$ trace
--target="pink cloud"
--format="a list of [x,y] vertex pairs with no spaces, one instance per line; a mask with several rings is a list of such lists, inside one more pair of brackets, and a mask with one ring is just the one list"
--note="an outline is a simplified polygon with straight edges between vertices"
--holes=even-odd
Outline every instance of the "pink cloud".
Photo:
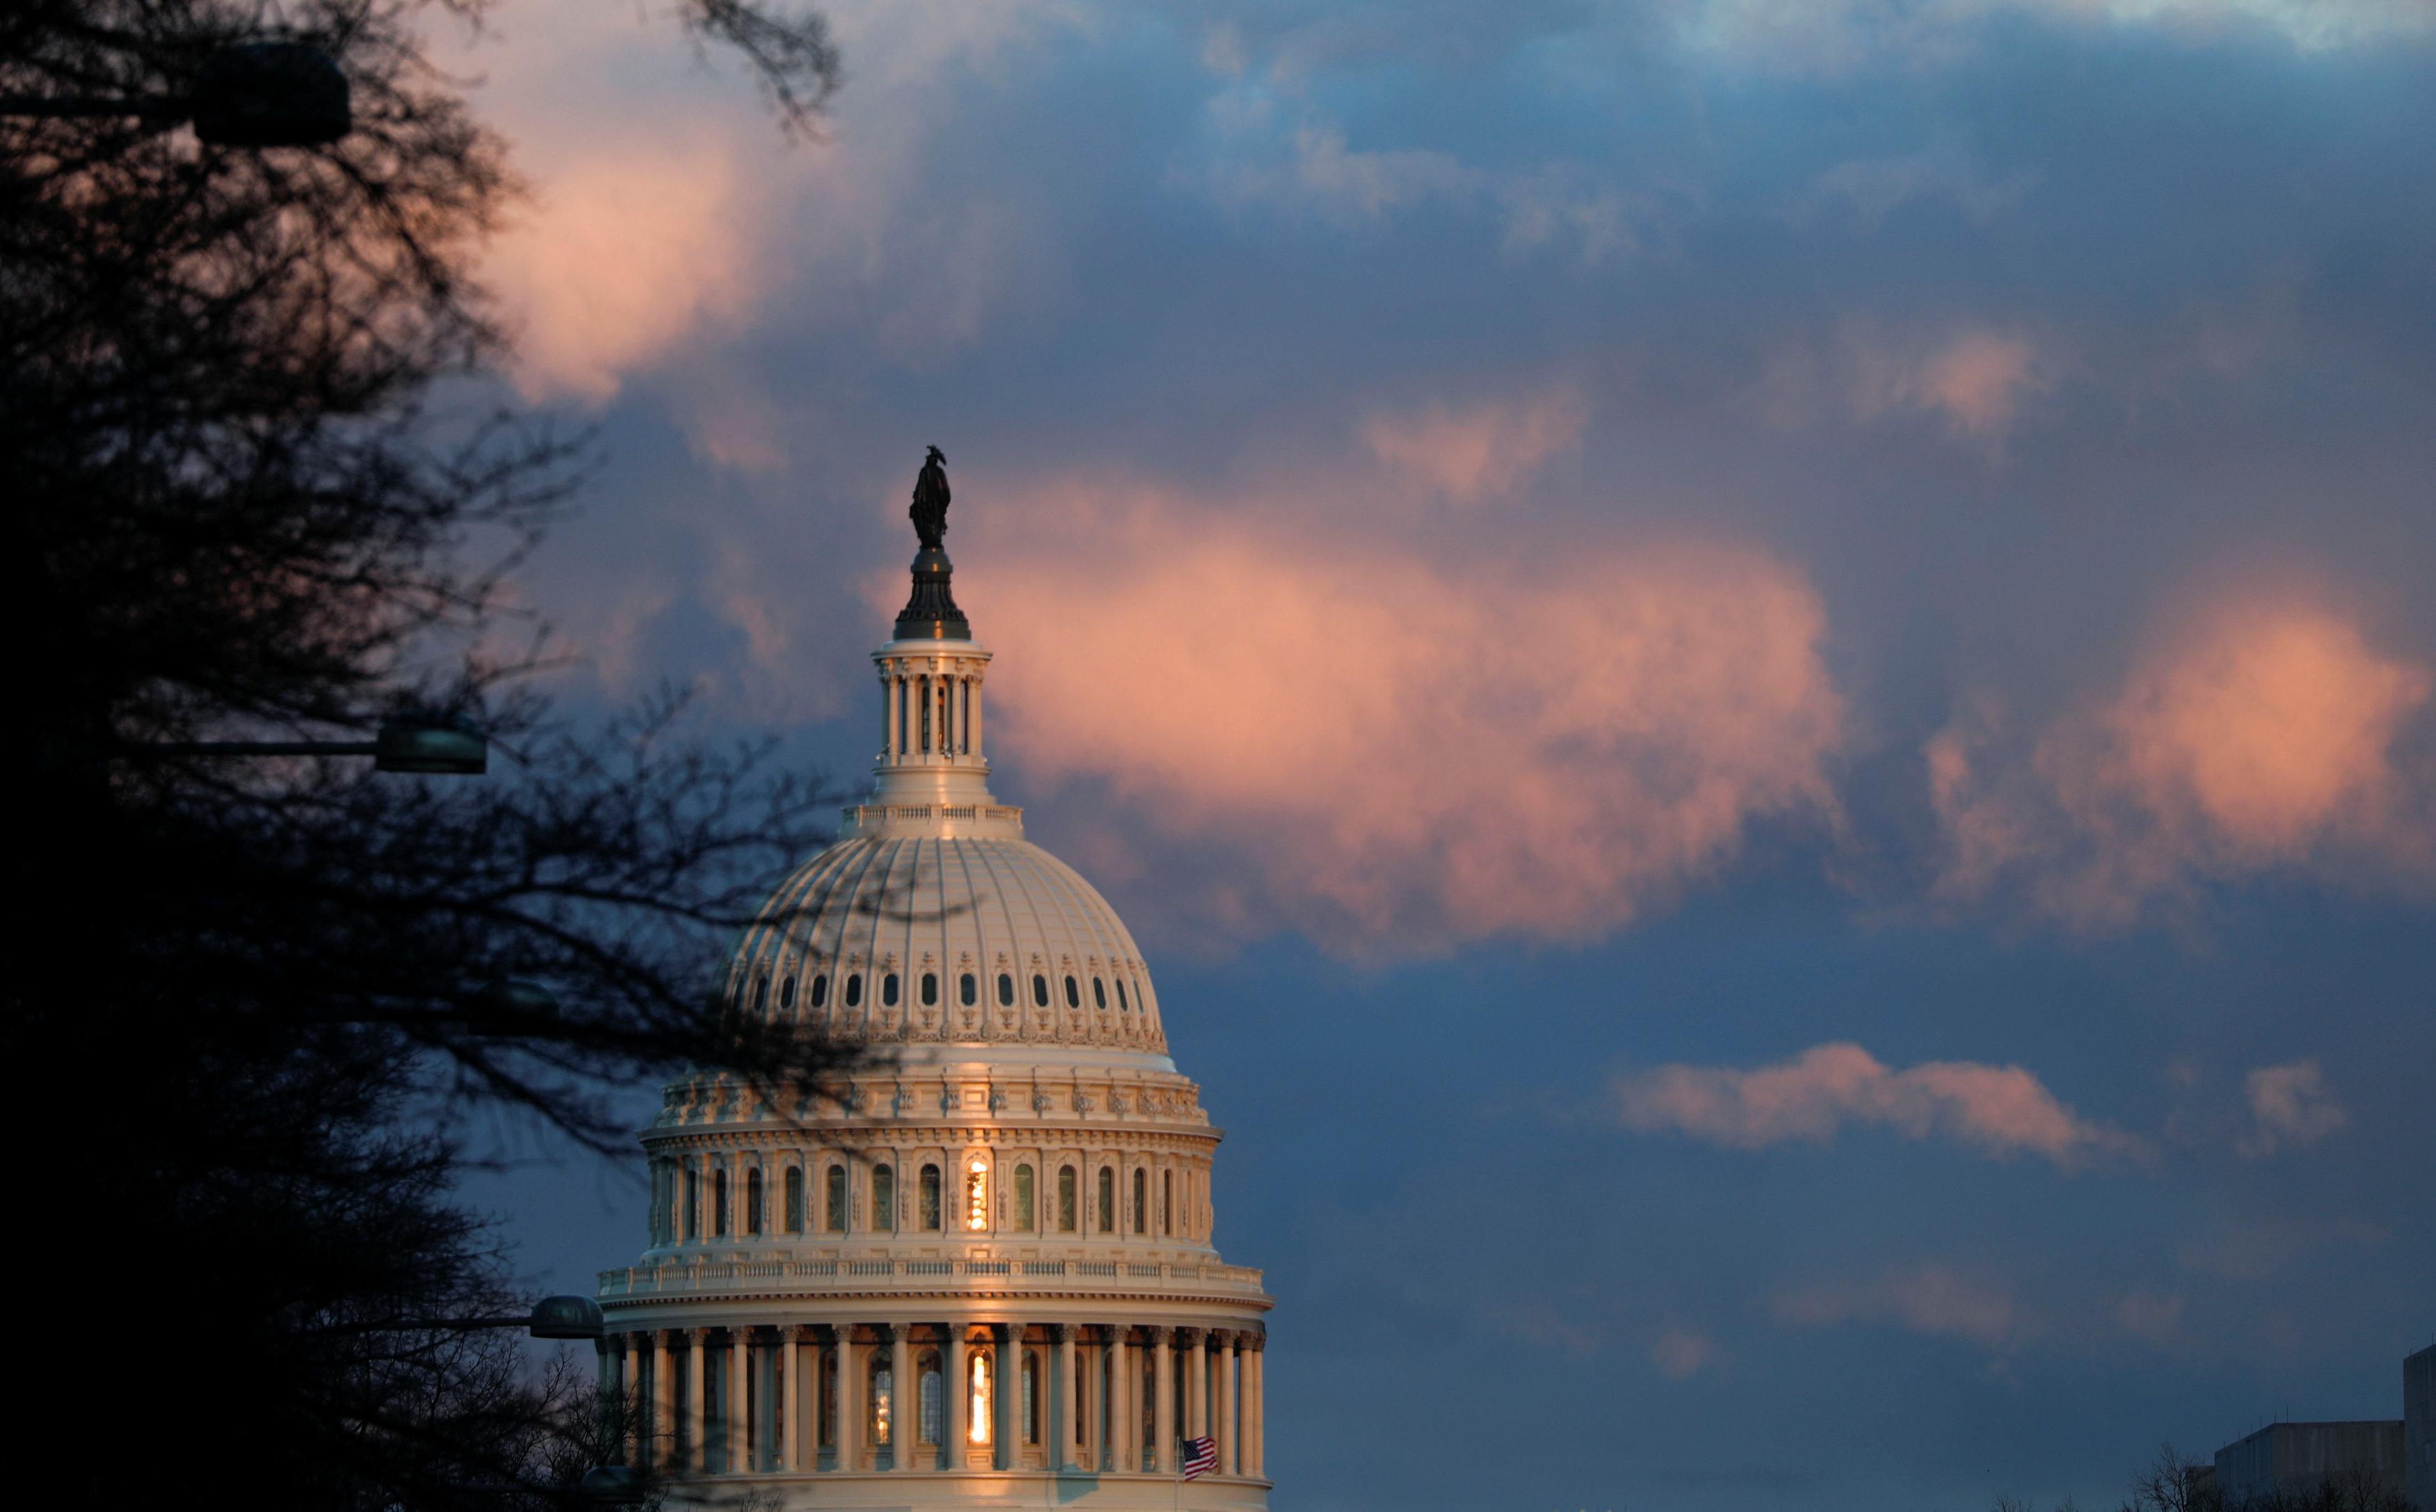
[[1406,472],[1453,502],[1466,504],[1507,493],[1552,455],[1577,447],[1590,413],[1578,392],[1560,391],[1514,404],[1489,403],[1455,410],[1437,404],[1413,414],[1377,413],[1365,422],[1362,437],[1379,461]]
[[2137,1153],[2139,1142],[2115,1129],[2079,1118],[2024,1069],[1966,1062],[1929,1062],[1901,1071],[1888,1068],[1857,1045],[1838,1042],[1816,1046],[1794,1059],[1751,1070],[1675,1065],[1622,1078],[1615,1084],[1619,1119],[1626,1127],[1644,1132],[1675,1131],[1722,1145],[1751,1150],[1791,1140],[1828,1143],[1843,1126],[1886,1127],[1912,1139],[1945,1138],[2002,1156],[2032,1152],[2071,1170],[2101,1156]]
[[1818,658],[1822,607],[1801,575],[1768,554],[1737,547],[1688,544],[1627,552],[1586,545],[1559,557],[1440,565],[1396,536],[1330,528],[1346,491],[1314,479],[1309,495],[1266,496],[1213,508],[1150,485],[1055,482],[989,513],[970,605],[998,655],[991,717],[999,751],[1018,756],[1033,782],[1101,781],[1153,831],[1232,854],[1240,895],[1209,905],[1307,928],[1323,945],[1355,953],[1384,945],[1435,949],[1494,934],[1580,938],[1615,926],[1727,860],[1756,816],[1833,807],[1822,766],[1839,741],[1843,707]]
[[2255,1121],[2253,1132],[2237,1147],[2243,1156],[2255,1158],[2273,1154],[2281,1145],[2306,1146],[2340,1129],[2349,1121],[2345,1110],[2325,1091],[2321,1065],[2314,1058],[2251,1070],[2246,1081],[2248,1099]]
[[2292,866],[2357,875],[2362,863],[2421,878],[2436,869],[2428,843],[2427,776],[2404,758],[2404,731],[2436,686],[2428,669],[2373,649],[2354,617],[2289,598],[2240,595],[2200,615],[2141,657],[2112,699],[2058,721],[2040,736],[2027,764],[2002,759],[2001,723],[1989,704],[1975,704],[1927,744],[1931,790],[1949,846],[1939,892],[1949,897],[1974,896],[2009,873],[2027,877],[2037,906],[2083,929],[2125,928],[2153,901],[2184,895],[2200,881]]
[[1976,438],[1998,438],[2010,426],[2022,401],[2050,386],[2038,347],[2026,337],[1971,329],[1952,336],[1924,350],[1898,351],[1865,343],[1857,358],[1853,395],[1856,408],[1865,418],[1900,406],[1942,412],[1956,431]]
[[1892,1324],[1930,1336],[1957,1338],[1993,1348],[2018,1341],[2030,1328],[2005,1283],[1966,1278],[1934,1260],[1912,1268],[1887,1271],[1870,1282],[1830,1281],[1785,1289],[1771,1300],[1771,1313],[1778,1321],[1798,1327],[1816,1328],[1850,1324]]
[[1704,1332],[1678,1326],[1667,1330],[1650,1347],[1648,1356],[1663,1377],[1671,1381],[1685,1380],[1712,1364],[1715,1355],[1714,1344]]

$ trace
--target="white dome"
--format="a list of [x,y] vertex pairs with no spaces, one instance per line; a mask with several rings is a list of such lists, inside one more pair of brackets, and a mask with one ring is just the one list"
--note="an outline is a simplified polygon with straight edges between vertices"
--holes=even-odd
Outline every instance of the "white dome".
[[774,890],[757,921],[740,937],[728,979],[736,1005],[772,1019],[825,1029],[846,1040],[986,1047],[985,1058],[1000,1065],[1040,1057],[1172,1071],[1150,979],[1132,936],[1105,899],[1071,867],[1021,838],[1011,809],[993,809],[999,834],[941,834],[948,823],[899,807],[888,814],[851,808],[849,819],[882,830],[844,839],[808,861]]

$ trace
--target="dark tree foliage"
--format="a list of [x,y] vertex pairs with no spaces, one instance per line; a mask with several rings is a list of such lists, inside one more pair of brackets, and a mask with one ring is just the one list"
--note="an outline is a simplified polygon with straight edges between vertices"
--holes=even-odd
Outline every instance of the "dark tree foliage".
[[[418,50],[422,26],[481,23],[481,0],[16,0],[0,9],[0,96],[175,97],[216,46],[267,37],[310,40],[343,65],[357,128],[330,148],[228,149],[138,117],[0,120],[0,434],[8,582],[19,629],[9,687],[15,943],[0,1047],[52,1116],[16,1177],[44,1292],[17,1335],[36,1403],[35,1495],[115,1503],[198,1492],[288,1506],[497,1508],[567,1484],[599,1455],[588,1370],[531,1378],[518,1335],[449,1325],[524,1310],[479,1225],[451,1204],[450,1116],[485,1105],[524,1110],[603,1149],[623,1146],[605,1091],[697,1064],[757,1079],[802,1075],[834,1062],[829,1047],[719,1021],[709,966],[771,873],[814,842],[815,793],[751,749],[717,754],[684,741],[671,700],[584,737],[515,690],[534,653],[502,654],[501,586],[583,476],[583,450],[514,416],[435,413],[434,384],[496,361],[502,340],[470,275],[473,254],[517,191],[503,148]],[[365,739],[388,714],[439,710],[493,736],[487,778],[380,776],[355,761],[165,756],[148,747],[232,739]],[[676,12],[696,36],[740,51],[790,130],[809,130],[839,72],[820,18],[734,0],[687,0]],[[556,1007],[502,984],[546,983]]]

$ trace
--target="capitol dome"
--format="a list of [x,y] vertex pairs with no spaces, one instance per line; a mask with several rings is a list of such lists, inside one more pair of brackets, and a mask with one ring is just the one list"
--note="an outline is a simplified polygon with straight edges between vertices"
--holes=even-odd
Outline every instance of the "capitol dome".
[[602,1388],[627,1402],[629,1462],[789,1508],[976,1508],[1078,1502],[1104,1508],[1264,1512],[1264,1312],[1261,1273],[1220,1260],[1210,1175],[1220,1133],[1172,1060],[1149,968],[1116,911],[1079,873],[1024,838],[1022,815],[988,791],[983,689],[990,657],[953,601],[943,535],[947,485],[935,457],[916,490],[914,596],[876,653],[881,719],[873,793],[843,813],[839,839],[780,882],[735,944],[720,980],[736,1015],[826,1035],[855,1053],[843,1071],[777,1087],[704,1069],[671,1082],[643,1140],[652,1172],[647,1246],[635,1264],[600,1274]]

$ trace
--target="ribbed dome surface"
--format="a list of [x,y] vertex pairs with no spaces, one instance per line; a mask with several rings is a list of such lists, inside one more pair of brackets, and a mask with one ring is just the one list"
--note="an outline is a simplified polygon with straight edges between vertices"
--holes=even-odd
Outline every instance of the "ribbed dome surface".
[[1115,912],[1087,880],[1050,853],[1018,838],[896,833],[844,839],[814,857],[781,884],[740,940],[728,978],[739,1007],[861,1040],[989,1045],[995,1061],[1018,1046],[1123,1051],[1169,1070],[1155,995],[1136,944]]

